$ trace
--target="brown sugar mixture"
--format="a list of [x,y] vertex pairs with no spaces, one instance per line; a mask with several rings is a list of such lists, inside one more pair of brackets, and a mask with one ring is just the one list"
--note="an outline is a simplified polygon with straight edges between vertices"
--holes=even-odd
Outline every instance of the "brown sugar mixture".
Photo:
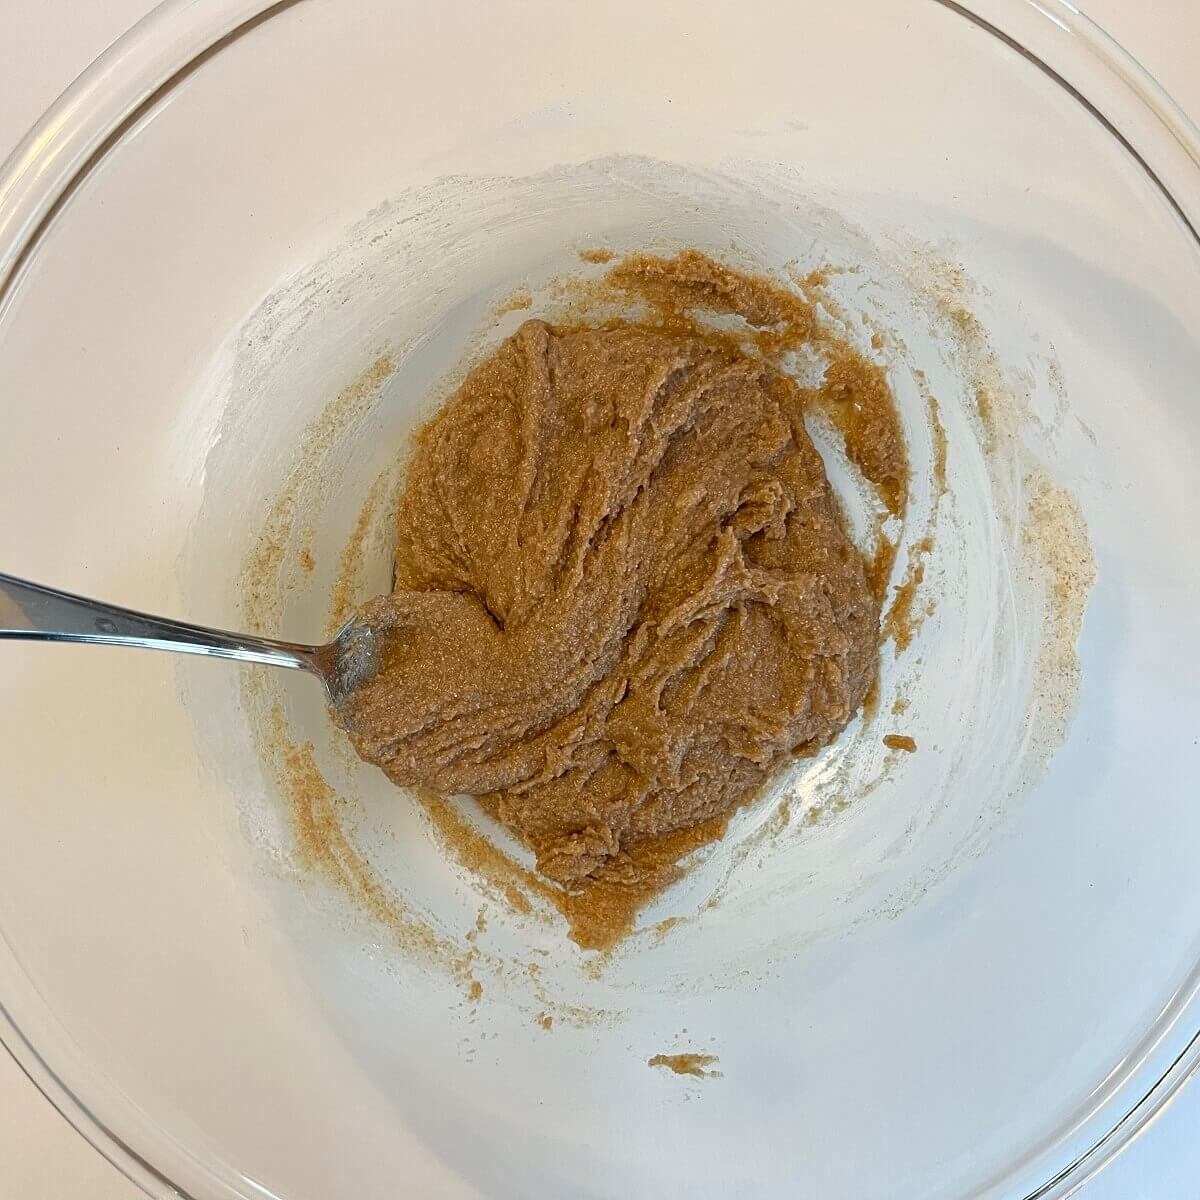
[[665,1067],[676,1074],[702,1078],[720,1075],[720,1072],[710,1069],[718,1060],[716,1056],[697,1053],[684,1053],[670,1055],[658,1054],[651,1057],[647,1064],[652,1067]]
[[[636,896],[619,918],[626,929],[637,906],[671,878],[655,848],[671,847],[671,862],[697,842],[681,835],[702,828],[719,837],[725,815],[754,796],[791,757],[810,755],[837,735],[857,712],[876,679],[881,603],[842,517],[803,418],[812,396],[738,336],[688,327],[678,314],[694,306],[735,313],[775,343],[813,336],[812,315],[795,292],[733,272],[693,252],[673,260],[629,258],[613,269],[615,287],[631,288],[640,268],[650,318],[595,327],[556,327],[531,319],[479,366],[416,437],[399,510],[395,590],[360,610],[385,641],[381,671],[345,699],[337,713],[360,754],[400,785],[475,796],[535,852],[539,871],[571,895]],[[883,464],[874,481],[886,508],[895,512],[907,483],[907,460],[880,395],[882,371],[863,360],[859,376],[844,347],[832,362],[832,402],[855,403],[855,381],[871,423],[854,423],[856,462]]]

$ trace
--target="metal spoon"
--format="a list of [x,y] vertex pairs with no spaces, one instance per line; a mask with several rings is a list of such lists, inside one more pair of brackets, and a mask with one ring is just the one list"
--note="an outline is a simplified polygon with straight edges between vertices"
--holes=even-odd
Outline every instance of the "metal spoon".
[[12,639],[106,644],[176,651],[305,670],[321,679],[332,703],[336,705],[355,685],[374,673],[377,662],[377,640],[371,626],[348,622],[327,645],[308,645],[213,629],[133,611],[36,584],[0,573],[0,640]]

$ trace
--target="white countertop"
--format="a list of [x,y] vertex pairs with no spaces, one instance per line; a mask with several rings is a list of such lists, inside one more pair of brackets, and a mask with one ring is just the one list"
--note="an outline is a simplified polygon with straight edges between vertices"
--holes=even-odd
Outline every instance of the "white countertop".
[[[105,46],[152,7],[152,0],[0,0],[0,160],[55,97]],[[133,1200],[142,1195],[62,1120],[7,1055],[0,1051],[0,1200],[39,1200],[69,1196],[95,1200]],[[1200,1195],[1200,1083],[1197,1079],[1141,1139],[1080,1193],[1082,1200],[1193,1200]],[[1078,4],[1146,65],[1194,118],[1200,121],[1200,4],[1196,0],[1077,0]]]

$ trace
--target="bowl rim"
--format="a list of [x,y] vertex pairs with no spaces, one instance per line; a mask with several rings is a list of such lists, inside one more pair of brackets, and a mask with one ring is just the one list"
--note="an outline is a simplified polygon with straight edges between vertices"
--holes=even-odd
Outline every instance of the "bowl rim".
[[[100,55],[57,98],[0,166],[0,314],[48,227],[79,185],[130,128],[199,66],[246,33],[304,0],[162,0]],[[1144,171],[1200,248],[1200,219],[1194,218],[1130,137],[1091,98],[1000,24],[1006,16],[1033,10],[1073,37],[1108,77],[1122,84],[1200,172],[1200,129],[1138,61],[1069,0],[930,0],[1004,43],[1060,87],[1098,121]],[[25,1075],[77,1132],[146,1194],[164,1200],[193,1200],[192,1196],[106,1124],[77,1097],[15,1021],[0,996],[0,1042]],[[1082,1186],[1155,1122],[1200,1066],[1200,1031],[1197,1027],[1168,1066],[1114,1124],[1022,1200],[1062,1200]],[[266,1200],[277,1200],[267,1190],[245,1178],[245,1186]]]

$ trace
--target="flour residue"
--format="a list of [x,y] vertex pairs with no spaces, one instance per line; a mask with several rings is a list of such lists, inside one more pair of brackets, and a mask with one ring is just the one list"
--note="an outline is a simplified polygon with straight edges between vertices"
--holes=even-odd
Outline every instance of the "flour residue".
[[[377,401],[380,387],[396,368],[391,354],[383,353],[344,388],[305,429],[288,472],[271,503],[241,578],[248,627],[266,634],[278,629],[283,611],[278,592],[280,581],[290,571],[292,548],[297,539],[300,508],[328,486],[313,467],[326,459],[337,443],[360,425],[371,405]],[[305,572],[310,574],[316,563],[309,545],[301,544],[295,558]]]
[[340,556],[337,576],[325,629],[326,637],[333,637],[350,618],[356,608],[369,594],[363,574],[370,564],[391,551],[387,541],[387,533],[394,523],[391,514],[401,474],[399,456],[397,465],[381,474],[368,490],[353,530]]
[[1035,668],[1035,681],[1029,709],[1029,725],[1044,751],[1051,751],[1064,741],[1083,681],[1078,645],[1090,592],[1096,578],[1096,565],[1081,507],[1075,497],[1039,470],[1027,477],[1027,514],[1022,533],[1027,566],[1044,589],[1045,611]]
[[344,814],[338,810],[343,803],[317,767],[312,743],[295,744],[290,740],[281,708],[271,707],[271,733],[266,749],[272,757],[294,824],[299,865],[303,870],[320,873],[369,914],[373,921],[386,928],[401,950],[432,962],[454,966],[460,963],[452,943],[413,915],[403,902],[388,890],[368,860],[358,851],[344,826]]

